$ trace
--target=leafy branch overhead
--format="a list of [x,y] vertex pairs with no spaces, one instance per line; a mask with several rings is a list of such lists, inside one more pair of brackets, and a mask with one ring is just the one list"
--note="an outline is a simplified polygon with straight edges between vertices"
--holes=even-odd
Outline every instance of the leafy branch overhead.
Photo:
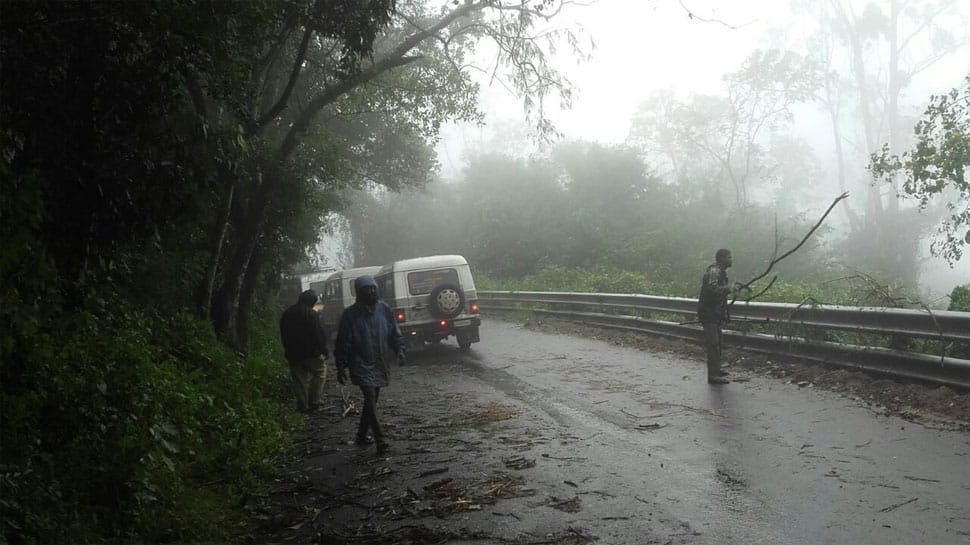
[[970,244],[970,181],[967,176],[967,170],[970,165],[970,74],[964,80],[962,86],[942,95],[933,96],[922,118],[914,128],[916,142],[914,148],[899,155],[893,153],[888,144],[871,156],[869,167],[875,176],[889,183],[894,183],[901,179],[900,193],[917,201],[921,209],[926,208],[934,199],[945,197],[948,214],[938,227],[938,235],[931,247],[934,254],[943,256],[951,265],[960,260],[965,245]]
[[344,207],[343,190],[373,184],[395,189],[419,188],[435,177],[434,147],[441,127],[451,119],[478,120],[476,69],[517,93],[542,135],[552,134],[545,107],[553,96],[568,104],[572,85],[550,65],[557,47],[579,48],[578,37],[551,22],[570,0],[428,2],[413,0],[258,0],[243,3],[173,0],[162,3],[15,3],[4,7],[2,42],[4,65],[2,115],[11,146],[2,143],[13,177],[30,172],[46,192],[40,236],[51,253],[53,266],[81,299],[88,290],[83,284],[101,266],[131,268],[125,261],[145,243],[164,251],[195,250],[192,273],[184,276],[191,309],[211,323],[223,339],[241,352],[246,350],[245,330],[255,294],[317,242],[327,215]]
[[[230,61],[236,85],[225,85],[223,72],[184,70],[186,87],[206,124],[219,122],[240,136],[239,149],[249,150],[238,164],[248,165],[247,171],[224,176],[224,209],[234,211],[212,232],[237,233],[235,240],[213,235],[207,290],[200,290],[199,308],[210,308],[217,331],[243,333],[234,310],[246,306],[237,302],[248,297],[243,277],[260,274],[262,257],[269,252],[269,266],[278,271],[286,262],[268,242],[266,236],[295,250],[304,250],[316,241],[324,215],[340,209],[339,192],[344,188],[375,184],[394,189],[423,186],[432,177],[435,165],[431,151],[443,124],[452,119],[479,120],[472,70],[491,71],[493,80],[503,82],[519,96],[542,137],[555,131],[546,118],[545,100],[556,93],[568,104],[572,87],[549,63],[549,57],[562,40],[578,51],[578,40],[570,31],[538,29],[556,15],[569,0],[537,0],[529,2],[467,1],[436,8],[424,2],[375,2],[362,11],[355,2],[316,2],[292,2],[271,13],[275,30]],[[487,41],[496,56],[491,66],[476,66],[477,54]],[[232,117],[215,120],[205,114],[214,111],[232,111]],[[223,277],[219,290],[213,279]]]

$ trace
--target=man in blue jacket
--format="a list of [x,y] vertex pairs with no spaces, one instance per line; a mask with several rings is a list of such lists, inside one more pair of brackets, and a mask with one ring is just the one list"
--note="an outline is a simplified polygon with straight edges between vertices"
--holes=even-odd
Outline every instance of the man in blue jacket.
[[311,289],[301,293],[296,303],[285,310],[280,321],[280,332],[286,358],[289,363],[298,410],[305,413],[318,407],[326,377],[326,367],[324,361],[328,355],[327,337],[321,323],[319,314],[312,309],[318,300],[318,294]]
[[364,275],[355,280],[356,302],[343,311],[339,324],[334,353],[337,370],[337,379],[340,384],[345,384],[348,369],[352,383],[360,387],[363,397],[363,405],[355,441],[360,447],[369,443],[368,431],[372,432],[378,456],[388,452],[389,445],[384,436],[376,411],[376,406],[381,388],[388,386],[390,362],[395,358],[401,366],[405,361],[405,346],[404,339],[389,307],[378,298],[377,287],[373,277]]

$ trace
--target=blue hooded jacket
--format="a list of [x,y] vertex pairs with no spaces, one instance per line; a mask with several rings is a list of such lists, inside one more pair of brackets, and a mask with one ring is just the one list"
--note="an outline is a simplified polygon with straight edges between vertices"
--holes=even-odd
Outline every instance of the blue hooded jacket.
[[389,385],[389,373],[390,363],[400,354],[404,354],[404,340],[391,310],[382,300],[372,307],[360,300],[360,289],[369,286],[377,287],[374,278],[365,275],[355,279],[355,289],[358,294],[356,302],[344,310],[340,318],[334,352],[337,369],[348,368],[353,385],[383,387]]

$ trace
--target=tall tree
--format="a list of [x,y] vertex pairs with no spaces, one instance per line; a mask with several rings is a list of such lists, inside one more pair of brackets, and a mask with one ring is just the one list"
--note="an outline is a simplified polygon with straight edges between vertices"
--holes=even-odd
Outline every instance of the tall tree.
[[[915,286],[919,275],[919,241],[933,220],[917,215],[913,209],[900,207],[898,183],[876,184],[861,169],[886,141],[893,153],[907,146],[906,134],[912,122],[902,101],[903,93],[919,75],[969,43],[970,37],[965,31],[967,14],[956,0],[888,0],[867,2],[858,10],[856,4],[847,0],[829,0],[824,2],[801,2],[801,6],[819,19],[818,32],[812,37],[813,50],[820,53],[832,73],[823,100],[832,119],[836,149],[839,154],[839,176],[863,184],[866,198],[862,212],[850,212],[849,255],[856,257],[859,264],[886,275],[907,286]],[[857,127],[851,130],[846,121],[850,121]]]
[[203,246],[207,262],[187,276],[197,283],[195,307],[233,347],[245,351],[246,318],[259,282],[311,247],[328,212],[341,207],[340,188],[373,183],[395,188],[426,183],[435,167],[430,150],[445,119],[476,118],[477,87],[470,76],[477,47],[489,42],[497,60],[491,70],[522,97],[528,114],[541,135],[553,131],[545,115],[546,100],[556,95],[568,104],[571,84],[550,67],[547,56],[555,43],[578,44],[568,31],[532,32],[557,14],[566,0],[482,0],[433,4],[420,0],[261,0],[239,3],[198,0],[164,2],[15,3],[5,7],[2,20],[4,156],[13,177],[31,173],[42,187],[40,235],[65,279],[65,294],[84,294],[80,287],[90,269],[116,267],[120,249],[129,245],[194,251]]
[[[767,132],[781,128],[791,121],[791,106],[811,97],[819,82],[812,63],[794,53],[775,50],[753,52],[738,70],[725,76],[725,96],[692,96],[682,103],[675,100],[669,92],[661,92],[645,102],[634,119],[630,132],[630,142],[661,154],[651,155],[674,167],[678,183],[690,182],[695,177],[704,181],[699,190],[712,204],[721,204],[723,191],[733,194],[733,206],[744,206],[749,204],[751,185],[761,183],[767,178],[765,155]],[[697,172],[700,165],[707,172]]]
[[[536,22],[553,16],[562,3],[557,1],[509,2],[482,0],[452,4],[441,10],[432,9],[424,2],[372,5],[370,12],[353,9],[337,14],[332,3],[316,1],[280,18],[277,32],[280,38],[249,61],[249,73],[255,75],[245,88],[223,100],[236,107],[234,123],[243,127],[242,137],[254,157],[247,183],[231,183],[224,192],[230,204],[230,221],[217,227],[214,232],[233,231],[225,246],[213,247],[214,262],[220,263],[221,286],[212,294],[204,294],[202,301],[213,300],[215,326],[242,350],[241,303],[253,295],[243,279],[259,272],[260,241],[265,234],[273,202],[308,178],[326,183],[335,179],[334,164],[322,164],[311,142],[337,140],[336,149],[346,151],[331,121],[371,111],[425,143],[434,141],[441,123],[450,116],[473,116],[476,89],[468,74],[472,48],[482,40],[490,40],[498,50],[499,68],[523,98],[540,131],[549,129],[544,113],[544,100],[556,90],[568,97],[569,83],[550,68],[540,40],[529,33]],[[358,159],[384,158],[388,167],[407,163],[409,148],[378,139],[377,134],[391,134],[361,120],[356,129],[365,135],[352,150],[359,151]],[[364,38],[374,37],[372,55],[369,46],[355,50],[336,40],[335,30],[346,27],[330,18],[349,15],[368,23],[349,26],[368,30],[352,43],[370,45]],[[392,187],[397,184],[394,177],[386,176],[374,181]]]
[[916,144],[913,148],[897,156],[887,143],[879,153],[873,154],[870,167],[876,175],[890,183],[895,183],[902,176],[901,193],[917,201],[921,209],[925,209],[934,200],[945,198],[948,213],[938,227],[938,236],[930,247],[934,253],[945,258],[951,266],[961,259],[964,245],[970,244],[970,181],[967,174],[970,167],[970,75],[967,75],[962,86],[942,95],[934,96],[924,115],[914,128]]

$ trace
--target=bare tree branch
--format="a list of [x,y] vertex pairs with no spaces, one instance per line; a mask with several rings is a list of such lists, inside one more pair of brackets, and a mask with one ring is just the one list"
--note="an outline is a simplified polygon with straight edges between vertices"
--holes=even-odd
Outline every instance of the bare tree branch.
[[247,131],[247,136],[251,136],[268,123],[279,116],[286,108],[291,94],[293,90],[301,72],[308,47],[313,34],[312,28],[307,26],[298,50],[287,84],[276,103],[263,115],[253,122]]
[[[822,224],[833,209],[837,204],[848,197],[850,193],[846,192],[835,199],[824,213],[808,232],[804,236],[798,244],[783,254],[772,259],[765,271],[740,286],[737,291],[750,290],[753,283],[767,276],[772,270],[775,265],[800,249]],[[757,294],[760,295],[767,291],[767,288]],[[746,299],[748,301],[753,300],[754,296]],[[737,298],[731,301],[732,306]],[[772,280],[769,286],[774,283],[775,279]]]
[[892,293],[891,287],[880,283],[870,275],[852,268],[854,274],[849,276],[831,280],[825,283],[832,283],[845,280],[860,280],[869,287],[869,291],[862,302],[866,303],[868,299],[874,297],[883,305],[890,305],[894,307],[903,307],[903,305],[916,305],[930,315],[939,336],[940,350],[940,362],[942,366],[945,362],[946,351],[952,343],[947,344],[941,327],[933,310],[924,301],[906,296],[897,296]]
[[754,20],[738,25],[732,25],[720,19],[714,19],[704,18],[697,15],[688,7],[685,4],[683,0],[678,0],[680,5],[687,13],[689,19],[707,23],[715,23],[720,24],[732,30],[736,30],[754,23]]

